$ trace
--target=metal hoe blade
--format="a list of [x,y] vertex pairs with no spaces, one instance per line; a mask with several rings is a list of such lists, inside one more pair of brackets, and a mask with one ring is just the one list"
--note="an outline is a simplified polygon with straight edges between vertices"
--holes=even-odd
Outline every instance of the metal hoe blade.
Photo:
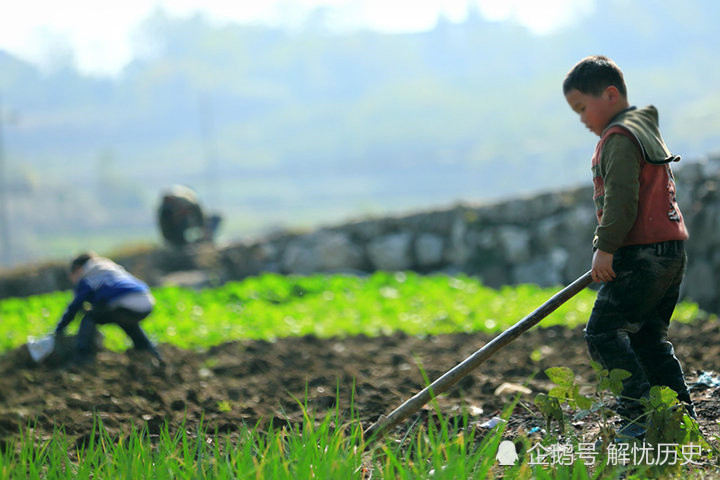
[[420,409],[434,397],[446,391],[499,350],[538,323],[564,303],[592,283],[591,272],[588,271],[562,290],[556,294],[530,314],[506,330],[432,383],[386,416],[382,415],[377,422],[368,428],[364,433],[365,438],[373,440],[379,439],[389,430]]

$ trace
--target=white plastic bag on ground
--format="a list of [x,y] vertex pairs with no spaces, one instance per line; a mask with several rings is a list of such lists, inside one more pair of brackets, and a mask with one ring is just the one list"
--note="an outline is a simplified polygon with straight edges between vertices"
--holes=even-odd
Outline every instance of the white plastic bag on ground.
[[27,347],[31,357],[37,363],[41,362],[53,352],[55,345],[55,335],[49,335],[38,339],[29,336],[28,340]]

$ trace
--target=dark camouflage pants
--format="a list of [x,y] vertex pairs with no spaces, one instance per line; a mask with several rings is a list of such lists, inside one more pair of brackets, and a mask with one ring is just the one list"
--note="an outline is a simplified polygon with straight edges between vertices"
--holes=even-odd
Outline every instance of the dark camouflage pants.
[[667,336],[669,325],[679,294],[679,290],[686,266],[686,258],[683,241],[669,241],[654,244],[623,247],[614,254],[613,265],[617,278],[601,286],[592,312],[585,330],[585,335],[592,358],[608,370],[619,368],[630,372],[631,376],[623,382],[623,398],[619,404],[619,413],[626,416],[634,416],[641,412],[641,405],[637,400],[647,396],[651,385],[668,386],[678,393],[678,400],[690,403],[690,398],[681,365]]

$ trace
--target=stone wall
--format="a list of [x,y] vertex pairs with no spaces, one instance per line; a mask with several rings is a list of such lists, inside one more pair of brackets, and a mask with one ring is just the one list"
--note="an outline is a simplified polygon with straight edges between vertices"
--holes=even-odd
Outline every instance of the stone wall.
[[[590,244],[595,225],[595,216],[590,186],[481,205],[458,205],[451,208],[402,216],[371,219],[323,228],[307,233],[280,233],[252,242],[240,243],[221,248],[204,245],[185,250],[160,249],[113,258],[153,285],[170,283],[212,285],[265,272],[288,274],[308,274],[316,272],[339,272],[364,273],[379,270],[412,270],[420,272],[461,272],[480,277],[485,284],[495,287],[521,283],[535,283],[542,286],[556,286],[568,284],[589,269],[592,254]],[[682,295],[696,301],[706,310],[720,313],[720,296],[716,272],[720,265],[720,157],[713,157],[675,167],[679,202],[691,234],[687,247],[689,262]],[[64,275],[64,265],[47,265],[0,279],[0,297],[25,295],[70,287]]]

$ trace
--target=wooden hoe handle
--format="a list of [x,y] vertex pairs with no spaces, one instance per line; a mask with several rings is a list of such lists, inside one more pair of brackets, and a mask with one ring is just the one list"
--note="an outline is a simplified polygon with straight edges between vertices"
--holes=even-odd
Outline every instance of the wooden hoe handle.
[[562,290],[556,294],[530,314],[503,332],[452,369],[448,371],[428,386],[398,407],[386,416],[382,414],[377,421],[364,432],[365,438],[371,441],[379,439],[389,430],[420,409],[434,397],[446,391],[464,377],[490,357],[498,350],[505,346],[546,317],[560,306],[592,283],[591,272],[588,271]]

